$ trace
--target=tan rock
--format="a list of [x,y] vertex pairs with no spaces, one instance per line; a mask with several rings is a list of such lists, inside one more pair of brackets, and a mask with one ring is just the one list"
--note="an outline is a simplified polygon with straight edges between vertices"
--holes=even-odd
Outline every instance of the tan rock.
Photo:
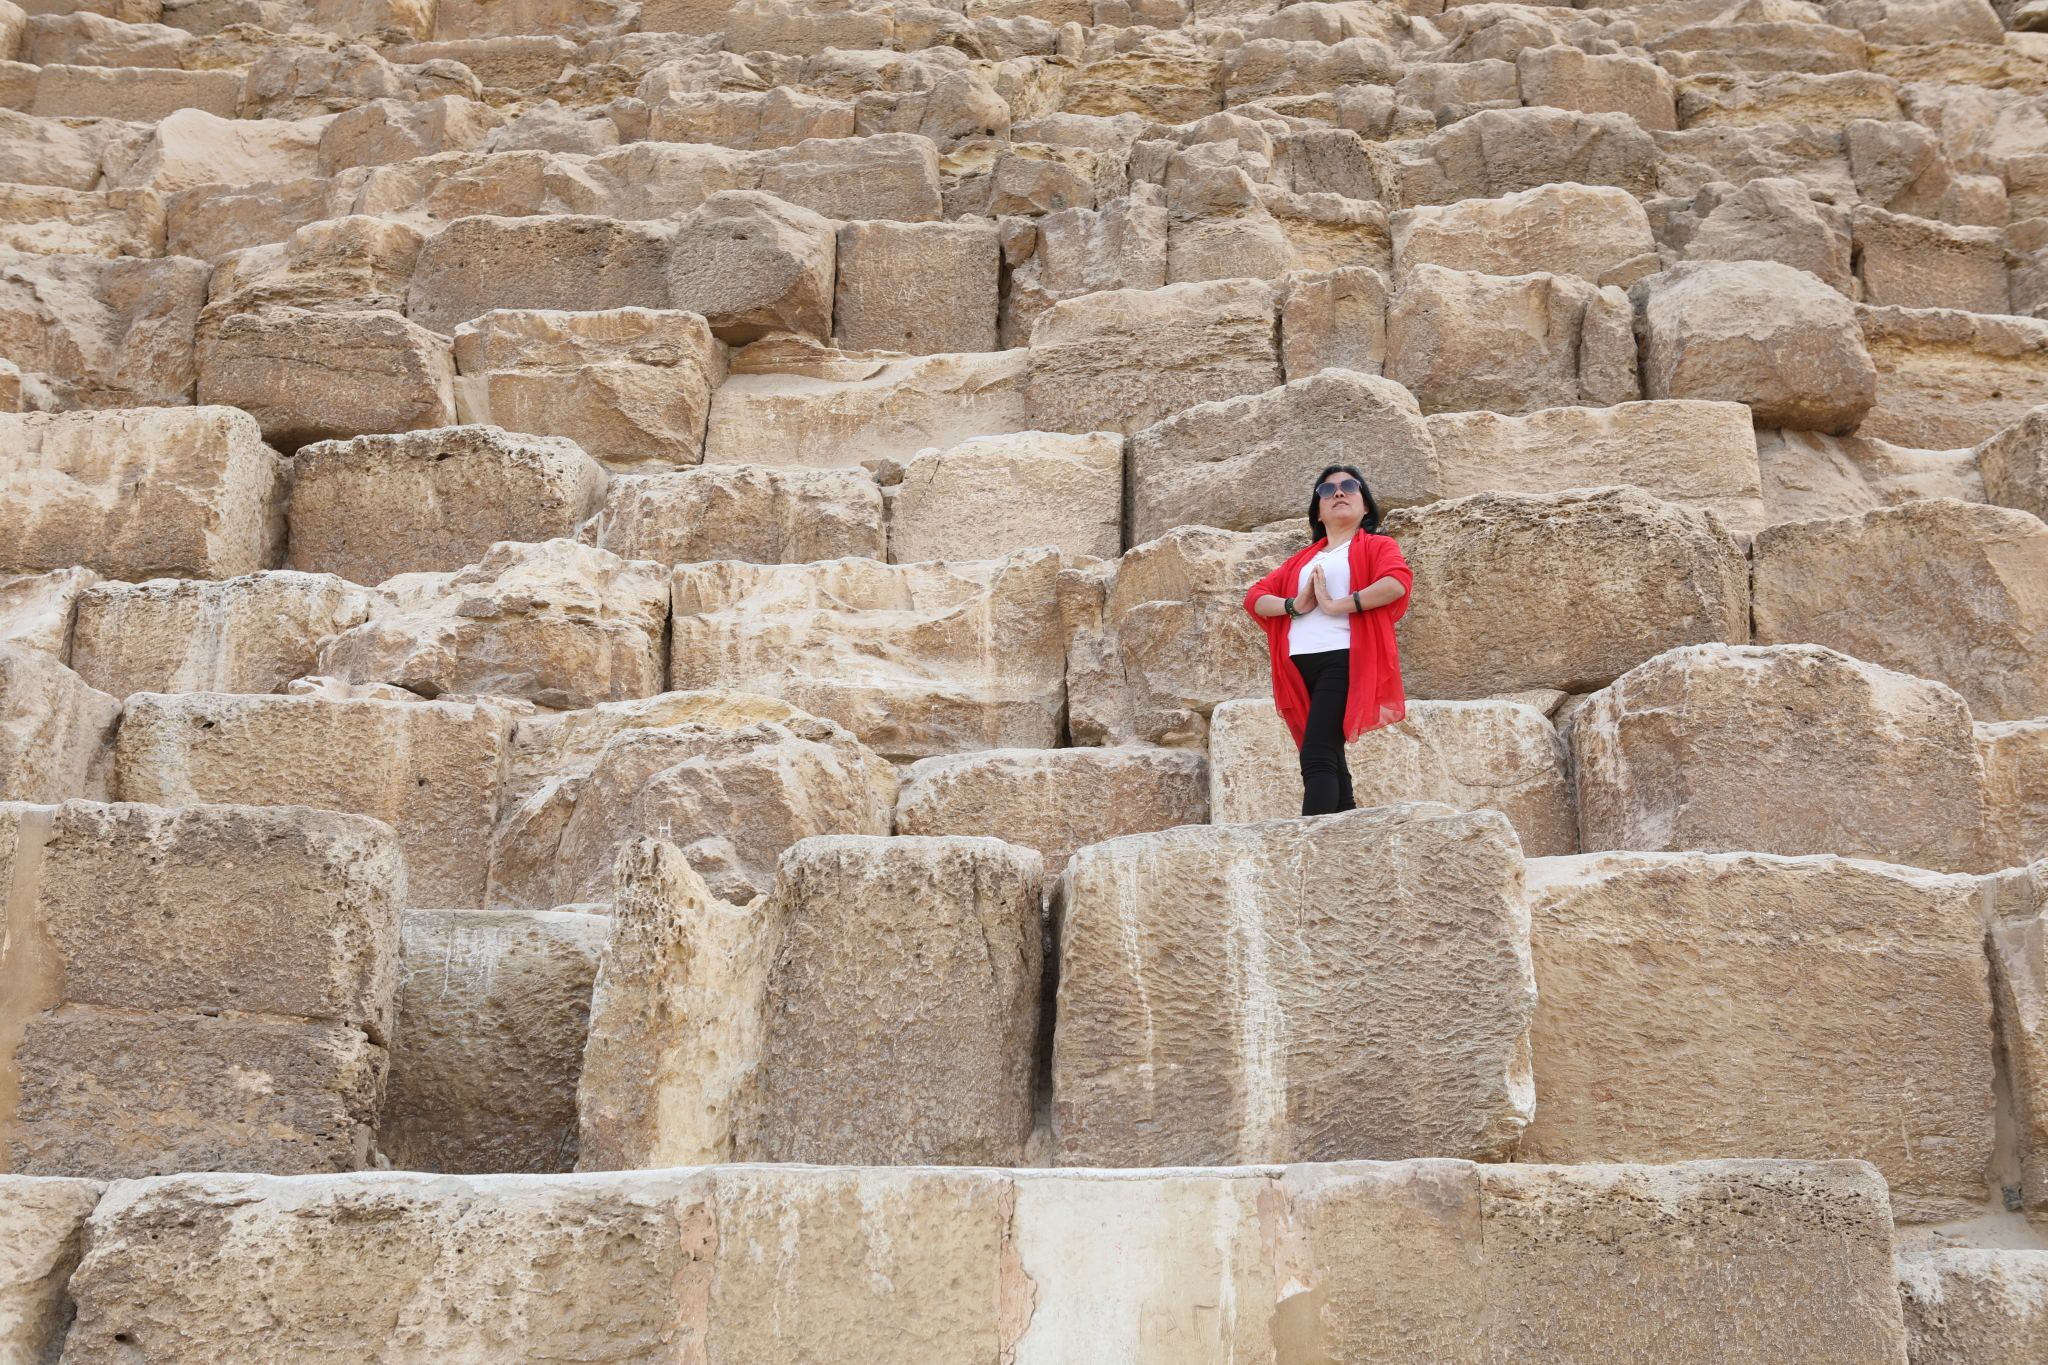
[[1970,314],[1948,309],[1859,308],[1864,338],[1876,368],[1876,402],[1857,434],[1922,449],[1947,449],[1984,442],[2048,400],[2048,320]]
[[1739,70],[1762,72],[1785,71],[1822,73],[1864,70],[1867,62],[1867,48],[1860,32],[1814,23],[1809,13],[1794,19],[1790,14],[1731,24],[1712,22],[1703,13],[1693,24],[1657,36],[1645,46],[1655,55],[1709,53]]
[[2028,1365],[2039,1358],[2043,1295],[2048,1293],[2048,1251],[2029,1249],[1997,1250],[1964,1248],[1908,1252],[1899,1258],[1899,1286],[1911,1359],[1929,1365],[1948,1365],[1976,1359],[1998,1359]]
[[837,220],[886,220],[911,223],[939,220],[943,207],[937,149],[931,138],[916,134],[891,132],[856,138],[813,138],[762,156],[760,190],[791,205]]
[[838,229],[837,268],[833,329],[838,345],[846,349],[892,350],[914,355],[997,350],[998,236],[994,223],[964,221],[956,223],[855,222]]
[[1121,552],[1124,442],[1117,432],[1098,432],[1080,435],[1027,432],[967,440],[946,450],[926,449],[910,459],[891,495],[888,516],[889,560],[899,564],[958,558],[991,559],[1038,546],[1052,546],[1065,555],[1113,558]]
[[1285,377],[1289,382],[1310,376],[1325,368],[1347,369],[1370,375],[1382,374],[1386,353],[1386,305],[1390,294],[1386,279],[1378,272],[1361,266],[1323,272],[1293,272],[1284,280],[1281,310],[1282,359]]
[[1686,129],[1728,125],[1785,124],[1837,130],[1853,119],[1895,120],[1900,118],[1898,83],[1888,77],[1865,71],[1843,71],[1825,74],[1785,73],[1763,75],[1711,72],[1688,75],[1677,85],[1677,124]]
[[0,643],[0,800],[42,802],[104,797],[113,778],[112,745],[121,714],[119,699],[96,690],[49,652],[12,642]]
[[1619,113],[1628,115],[1644,130],[1671,130],[1677,128],[1674,79],[1654,63],[1629,54],[1593,55],[1567,43],[1522,49],[1515,57],[1521,101],[1530,106],[1548,106],[1591,113]]
[[254,421],[244,413],[211,407],[91,413],[0,415],[0,464],[6,491],[0,498],[0,536],[6,569],[39,573],[81,564],[109,578],[139,580],[162,575],[221,579],[269,568],[281,558],[286,468],[275,452],[265,446]]
[[218,264],[209,286],[209,305],[201,320],[202,328],[211,329],[227,314],[257,312],[270,305],[336,312],[403,309],[409,281],[426,236],[413,226],[362,215],[352,215],[308,224],[297,229],[281,244],[238,251]]
[[995,747],[1054,747],[1065,697],[1065,661],[1057,602],[1058,554],[1034,549],[1000,559],[891,566],[849,558],[810,565],[756,565],[728,562],[678,566],[675,572],[671,688],[729,687],[774,696],[841,724],[890,760]]
[[75,66],[47,63],[36,78],[34,99],[28,113],[46,118],[107,117],[148,124],[187,109],[200,110],[221,118],[233,118],[240,100],[242,83],[239,73],[228,71],[188,71],[138,67]]
[[1699,191],[1681,229],[1676,218],[1666,217],[1665,242],[1681,251],[1684,260],[1768,260],[1813,274],[1844,295],[1853,294],[1851,216],[1836,207],[1817,203],[1809,186],[1798,179],[1763,176],[1733,188],[1725,182],[1711,183]]
[[1986,823],[1984,777],[1963,699],[1945,686],[1863,663],[1819,646],[1738,647],[1698,645],[1667,652],[1635,668],[1590,699],[1573,715],[1572,732],[1582,848],[1828,853],[1945,870],[1982,871],[1981,832]]
[[497,427],[473,425],[321,442],[301,448],[293,463],[291,565],[304,572],[337,574],[355,583],[375,584],[399,574],[456,570],[481,561],[499,541],[537,542],[575,535],[582,524],[602,509],[607,481],[606,470],[566,438],[516,435]]
[[[1437,802],[1459,810],[1496,809],[1508,817],[1527,857],[1545,857],[1577,852],[1577,830],[1566,749],[1542,712],[1531,706],[1492,700],[1455,702],[1410,702],[1404,721],[1367,733],[1345,747],[1359,809],[1408,802]],[[1302,804],[1297,749],[1271,701],[1249,699],[1220,703],[1212,716],[1209,747],[1209,818],[1216,824],[1241,824],[1295,818]]]
[[582,1061],[592,984],[609,923],[604,916],[552,911],[409,910],[404,917],[395,1034],[386,1099],[378,1127],[378,1147],[397,1169],[473,1173],[572,1170],[578,1144],[574,1095]]
[[377,99],[340,113],[319,136],[318,173],[329,176],[356,166],[375,166],[453,151],[468,151],[481,147],[491,130],[504,124],[505,117],[489,106],[455,94],[428,100]]
[[1596,283],[1633,283],[1625,274],[1652,273],[1656,248],[1649,218],[1635,198],[1623,189],[1552,183],[1494,200],[1468,200],[1449,206],[1406,209],[1391,217],[1395,271],[1403,274],[1416,264],[1432,264],[1451,270],[1506,276],[1545,272],[1575,276]]
[[[405,312],[415,323],[446,335],[494,310],[600,311],[629,308],[661,309],[671,306],[667,273],[676,224],[624,221],[587,215],[537,214],[523,217],[489,216],[459,217],[433,238],[422,252],[412,278]],[[679,297],[675,306],[702,312],[693,302]]]
[[1361,36],[1338,41],[1255,38],[1222,53],[1226,104],[1235,105],[1337,91],[1346,85],[1389,85],[1401,74],[1398,60],[1385,42]]
[[1626,297],[1618,287],[1600,288],[1576,278],[1539,273],[1505,278],[1418,264],[1410,268],[1388,310],[1386,377],[1412,390],[1424,413],[1484,409],[1513,415],[1551,407],[1631,401],[1642,396],[1635,379],[1635,344]]
[[75,567],[34,575],[15,575],[0,577],[0,641],[47,652],[61,662],[70,663],[73,627],[78,597],[100,580],[93,570]]
[[[1402,804],[1308,820],[1174,830],[1099,843],[1074,855],[1052,893],[1060,940],[1060,1007],[1053,1054],[1053,1132],[1060,1164],[1157,1166],[1446,1155],[1492,1156],[1508,1148],[1530,1119],[1526,1032],[1533,1004],[1518,846],[1505,817],[1494,811],[1463,815],[1437,804]],[[1426,932],[1415,908],[1425,903],[1457,924],[1451,933]]]
[[1987,865],[2016,866],[2048,856],[2048,765],[2048,717],[1998,722],[1974,722],[1973,735],[1985,775]]
[[667,289],[674,306],[704,315],[719,340],[742,345],[777,331],[823,338],[831,335],[836,241],[832,223],[809,209],[753,189],[714,193],[678,224],[667,270]]
[[665,474],[614,475],[607,486],[602,520],[594,536],[600,546],[629,559],[646,559],[669,565],[733,559],[762,563],[805,563],[846,557],[887,558],[882,491],[865,470],[785,469],[759,465],[711,464]]
[[[395,829],[408,866],[411,904],[454,907],[482,906],[489,835],[509,725],[504,713],[487,706],[438,702],[332,701],[306,696],[240,696],[198,693],[179,696],[139,695],[126,708],[120,735],[121,795],[126,799],[176,807],[226,799],[253,804],[303,804],[376,817]],[[364,753],[379,756],[375,765],[361,762]]]
[[1777,523],[1854,515],[1876,508],[1927,498],[1951,497],[1976,502],[1985,498],[1985,481],[1976,468],[1977,452],[1969,448],[1946,451],[1915,450],[1860,436],[1834,437],[1815,432],[1759,431],[1755,434],[1769,523]]
[[49,394],[48,404],[64,409],[182,406],[191,401],[195,383],[194,336],[206,295],[207,265],[187,258],[130,259],[14,253],[0,259],[0,346],[21,371],[35,375]]
[[699,91],[671,93],[649,109],[649,135],[654,141],[714,144],[748,151],[787,147],[810,138],[843,138],[855,134],[854,106],[849,102],[810,95],[784,85],[768,91]]
[[[300,120],[343,113],[386,97],[396,101],[429,100],[446,95],[474,98],[482,94],[482,85],[475,73],[458,61],[397,64],[385,54],[406,51],[395,47],[383,51],[364,42],[304,44],[288,41],[274,44],[248,65],[242,112],[251,117]],[[395,36],[390,29],[415,26],[430,15],[386,15],[377,38],[386,41]],[[412,5],[413,0],[367,0],[371,4]],[[248,64],[251,54],[230,58],[234,65]],[[337,0],[315,0],[315,5],[334,4]],[[365,0],[339,0],[343,3],[362,4]]]
[[1552,183],[1612,186],[1645,196],[1657,185],[1657,143],[1625,113],[1584,113],[1552,108],[1494,108],[1471,114],[1421,141],[1390,170],[1398,187],[1398,208],[1453,203],[1465,198],[1493,198]]
[[1985,227],[1959,227],[1890,213],[1864,204],[1855,210],[1855,235],[1866,302],[1876,306],[1893,305],[1909,308],[1955,308],[1973,313],[1996,314],[2009,312],[2005,255],[1998,229]]
[[1973,453],[1982,477],[1986,501],[2030,512],[2039,518],[2048,515],[2048,411],[2037,408],[1982,442]]
[[318,146],[327,122],[322,119],[237,118],[221,116],[201,108],[186,108],[159,118],[133,164],[114,179],[124,187],[145,187],[166,195],[208,183],[286,182],[319,173]]
[[20,1361],[52,1359],[60,1352],[75,1309],[65,1285],[85,1250],[85,1222],[105,1188],[97,1181],[25,1176],[0,1176],[0,1239],[10,1250],[0,1265],[0,1345]]
[[153,257],[165,255],[165,224],[162,200],[152,191],[123,189],[83,190],[16,183],[0,188],[0,250],[41,254]]
[[[1991,902],[1986,944],[1991,961],[1999,1044],[2003,1049],[2011,1093],[2015,1156],[2018,1160],[2018,1205],[2037,1223],[2048,1210],[2048,920],[2042,919],[2042,868],[2037,864],[1983,879],[1987,900]],[[2008,1208],[2014,1201],[2015,1190],[2001,1190]]]
[[698,463],[713,389],[726,378],[726,357],[701,316],[681,311],[627,308],[590,313],[543,310],[493,310],[455,330],[456,400],[462,422],[503,425],[514,431],[573,439],[607,467],[621,471],[656,474]]
[[452,357],[447,339],[390,311],[317,313],[278,307],[262,314],[230,316],[199,349],[199,401],[243,408],[259,421],[264,439],[290,451],[313,441],[346,440],[367,433],[393,433],[447,426],[454,421]]
[[1221,62],[1194,56],[1174,56],[1127,53],[1089,63],[1067,81],[1061,107],[1064,112],[1108,117],[1127,112],[1137,113],[1159,123],[1178,124],[1220,111],[1223,103],[1223,71]]

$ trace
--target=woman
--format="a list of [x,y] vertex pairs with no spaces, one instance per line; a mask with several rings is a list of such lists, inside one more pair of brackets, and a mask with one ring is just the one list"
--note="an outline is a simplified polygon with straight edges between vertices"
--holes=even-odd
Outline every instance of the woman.
[[1406,611],[1413,576],[1396,542],[1377,533],[1380,516],[1363,475],[1353,466],[1332,465],[1317,478],[1308,514],[1314,541],[1251,588],[1244,603],[1268,633],[1276,706],[1300,748],[1304,817],[1356,808],[1343,745],[1368,730],[1402,720],[1406,710],[1393,623]]

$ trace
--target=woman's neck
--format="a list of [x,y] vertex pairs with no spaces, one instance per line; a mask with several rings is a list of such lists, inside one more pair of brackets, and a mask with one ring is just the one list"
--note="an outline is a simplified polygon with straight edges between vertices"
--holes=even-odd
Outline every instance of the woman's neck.
[[1347,544],[1358,532],[1362,523],[1343,527],[1333,526],[1326,522],[1325,527],[1327,545],[1328,549],[1335,549]]

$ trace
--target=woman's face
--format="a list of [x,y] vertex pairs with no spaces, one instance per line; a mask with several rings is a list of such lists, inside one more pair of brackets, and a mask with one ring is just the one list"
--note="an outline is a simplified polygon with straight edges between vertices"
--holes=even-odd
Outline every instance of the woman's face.
[[1365,506],[1362,489],[1358,488],[1358,480],[1339,471],[1324,481],[1324,485],[1336,484],[1331,494],[1319,497],[1319,511],[1322,520],[1349,523],[1363,520]]

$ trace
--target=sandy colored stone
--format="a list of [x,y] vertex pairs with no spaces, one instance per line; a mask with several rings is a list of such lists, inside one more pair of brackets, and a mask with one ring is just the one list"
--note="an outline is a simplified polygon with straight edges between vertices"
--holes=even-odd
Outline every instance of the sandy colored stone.
[[175,806],[230,800],[249,804],[303,805],[373,816],[395,829],[408,866],[411,905],[472,908],[483,903],[486,854],[509,719],[502,712],[480,705],[197,693],[179,696],[139,695],[128,704],[120,733],[121,793],[125,800]]
[[909,459],[890,497],[888,512],[889,559],[896,564],[962,558],[995,558],[1028,548],[1049,545],[1070,556],[1116,557],[1122,550],[1124,440],[1114,431],[1065,436],[1041,431],[970,439],[945,450],[925,449]]
[[1760,430],[1755,434],[1769,523],[1779,523],[1857,515],[1873,509],[1926,498],[1956,498],[1968,501],[1985,501],[1985,479],[1977,472],[1978,452],[1969,448],[1942,451],[1916,450],[1861,436],[1834,437],[1814,432]]
[[1908,674],[1947,684],[1961,694],[1979,721],[2017,721],[2048,714],[2048,528],[2030,513],[1945,498],[1912,502],[1852,517],[1772,526],[1757,535],[1752,551],[1754,638],[1759,645],[1816,644]]
[[327,176],[357,166],[375,166],[448,152],[468,151],[480,147],[492,129],[503,125],[505,117],[487,105],[454,94],[428,100],[375,99],[339,114],[321,133],[318,155],[319,172]]
[[513,431],[572,439],[609,468],[625,472],[658,473],[696,464],[703,454],[703,433],[713,391],[726,375],[724,351],[700,316],[682,311],[627,308],[591,313],[569,313],[547,310],[495,310],[458,327],[455,332],[456,400],[462,422],[501,425]]
[[2048,1355],[2048,1251],[1946,1248],[1906,1253],[1899,1258],[1899,1287],[1909,1345],[1909,1358],[1917,1365],[1960,1365],[1979,1360],[2002,1360],[2018,1365],[2034,1365]]
[[[494,310],[602,311],[629,308],[660,309],[670,307],[667,272],[678,229],[674,223],[625,221],[592,215],[536,214],[522,217],[480,215],[456,219],[431,240],[421,254],[412,277],[405,313],[417,324],[446,335]],[[704,312],[690,301],[679,298],[674,306]]]
[[1982,442],[1974,453],[1982,478],[1986,501],[2030,512],[2039,518],[2048,513],[2048,410],[2037,408]]
[[163,203],[152,191],[119,189],[91,191],[14,183],[0,190],[0,250],[44,254],[151,257],[165,254],[165,225]]
[[389,684],[430,699],[443,695],[523,698],[553,709],[570,709],[659,693],[668,658],[664,631],[668,615],[667,568],[650,561],[629,560],[573,541],[558,539],[532,543],[500,541],[475,562],[454,573],[407,573],[386,581],[372,596],[370,620],[322,643],[317,673],[354,686]]
[[1762,176],[1736,187],[1720,180],[1700,188],[1690,209],[1667,215],[1661,241],[1687,260],[1769,260],[1813,274],[1844,295],[1853,294],[1851,218],[1844,210],[1817,202],[1808,184],[1793,178]]
[[1134,112],[1160,123],[1177,124],[1218,112],[1222,106],[1224,76],[1221,62],[1194,56],[1174,56],[1128,53],[1089,63],[1068,80],[1060,109],[1069,113],[1103,116]]
[[670,687],[677,689],[725,687],[774,696],[839,723],[891,761],[969,750],[1002,747],[1053,747],[1057,742],[1066,687],[1058,601],[1059,555],[1052,550],[1027,550],[994,560],[888,565],[848,558],[809,565],[753,565],[729,561],[676,567],[674,578]]
[[666,266],[666,282],[671,306],[704,315],[717,338],[739,346],[773,332],[790,332],[821,339],[831,335],[836,244],[834,224],[814,211],[757,190],[732,190],[713,194],[676,226],[673,247]]
[[[1451,206],[1413,208],[1396,213],[1391,219],[1395,271],[1402,274],[1418,263],[1454,270],[1504,276],[1543,272],[1576,276],[1595,283],[1634,282],[1607,279],[1657,249],[1648,217],[1634,196],[1621,189],[1552,183],[1493,200],[1470,199]],[[1636,270],[1647,274],[1658,267],[1654,260]]]
[[1059,1164],[1154,1166],[1504,1153],[1530,1119],[1526,1032],[1534,999],[1515,832],[1497,811],[1462,815],[1436,803],[1407,803],[1306,820],[1177,830],[1115,839],[1076,853],[1052,893],[1060,941],[1059,1012],[1053,1055],[1053,1132]]
[[838,228],[833,334],[844,349],[892,350],[914,355],[997,350],[999,238],[994,222],[965,220],[951,223],[854,222]]
[[1547,184],[1568,182],[1591,186],[1614,186],[1639,195],[1649,195],[1657,181],[1657,144],[1625,113],[1588,113],[1540,107],[1484,109],[1402,149],[1404,154],[1390,170],[1398,191],[1397,208],[1454,203],[1467,198],[1496,198]]
[[1105,748],[1005,749],[922,759],[905,770],[895,812],[895,833],[907,836],[973,836],[993,838],[1036,850],[1044,857],[1048,876],[1056,876],[1078,849],[1110,838],[1210,821],[1208,764],[1200,753],[1143,746]]
[[811,138],[787,148],[767,153],[761,158],[760,189],[764,194],[780,198],[790,206],[839,221],[882,220],[913,223],[939,220],[943,210],[937,148],[931,137],[905,132],[885,132],[856,138]]
[[1392,513],[1384,524],[1416,573],[1410,608],[1398,625],[1404,680],[1412,697],[1470,700],[1542,686],[1580,693],[1600,687],[1660,650],[1709,641],[1746,642],[1749,632],[1748,567],[1736,540],[1713,513],[1659,500],[1633,488],[1593,488],[1549,494],[1484,493]]
[[138,158],[117,180],[123,187],[147,187],[166,194],[224,180],[230,183],[282,182],[318,174],[318,145],[326,123],[321,119],[227,118],[200,108],[186,108],[158,119]]
[[2008,1205],[2017,1192],[2019,1206],[2037,1224],[2048,1211],[2048,921],[2042,914],[2043,868],[2038,864],[1983,879],[1993,911],[1987,926],[1986,945],[1991,961],[1999,1035],[2010,1084],[2015,1154],[2019,1189],[2001,1191]]
[[2048,717],[2000,722],[1975,722],[1973,728],[1977,751],[1984,768],[1987,815],[1985,865],[2017,866],[2048,855]]
[[1281,308],[1281,346],[1284,374],[1288,381],[1306,378],[1326,368],[1347,369],[1370,375],[1382,373],[1386,354],[1385,312],[1389,293],[1388,282],[1379,271],[1356,266],[1325,272],[1291,272],[1284,281]]
[[235,115],[243,84],[238,73],[225,71],[186,71],[144,67],[74,66],[53,63],[44,65],[36,80],[34,99],[28,111],[39,118],[106,117],[149,124],[185,109],[198,109],[224,119]]
[[479,561],[500,541],[538,542],[575,535],[583,523],[603,508],[607,471],[568,438],[517,435],[498,427],[471,425],[322,442],[301,448],[293,462],[291,567],[308,573],[333,573],[354,583],[375,584],[400,574],[456,570]]
[[1712,71],[1685,76],[1677,85],[1676,109],[1679,126],[1687,128],[1781,124],[1834,130],[1855,119],[1895,120],[1900,117],[1898,82],[1865,70],[1819,74],[1795,73],[1756,74]]
[[141,692],[273,693],[291,681],[314,672],[320,641],[364,622],[371,605],[366,591],[334,575],[277,570],[216,582],[160,578],[141,583],[102,582],[80,593],[70,644],[71,662],[88,684],[118,698]]
[[201,318],[201,330],[212,330],[227,316],[279,305],[317,311],[401,310],[425,235],[413,226],[364,215],[346,215],[300,226],[281,243],[244,249],[218,262],[209,285],[208,306]]
[[781,945],[767,976],[761,1061],[753,1104],[735,1135],[735,1155],[744,1160],[1011,1166],[1022,1164],[1032,1121],[1032,1081],[1040,1005],[1042,859],[1037,852],[993,839],[962,837],[869,837],[838,835],[803,840],[782,857],[770,914],[783,924]]
[[73,627],[78,598],[101,580],[91,569],[73,567],[37,574],[0,576],[0,641],[43,651],[66,663],[70,661]]
[[396,1002],[397,1023],[385,1103],[379,1118],[378,1147],[397,1169],[463,1173],[564,1171],[573,1168],[576,1150],[575,1086],[582,1062],[592,983],[609,924],[604,916],[552,911],[409,910],[404,917]]
[[1876,368],[1876,402],[1857,434],[1922,449],[1948,449],[1985,442],[2048,400],[2048,320],[1972,314],[1949,309],[1859,308],[1864,338]]
[[276,308],[227,318],[199,350],[198,401],[242,408],[258,420],[264,439],[290,452],[314,441],[347,440],[366,433],[392,433],[447,426],[454,422],[454,367],[447,339],[390,311],[325,313]]
[[[1496,700],[1410,702],[1403,722],[1370,731],[1345,747],[1359,809],[1405,802],[1437,802],[1459,810],[1494,809],[1508,816],[1527,857],[1546,857],[1577,852],[1577,831],[1566,749],[1548,720],[1534,707]],[[1292,819],[1299,815],[1302,799],[1298,749],[1270,700],[1249,699],[1220,703],[1213,714],[1209,742],[1209,818],[1218,825]]]
[[0,346],[23,373],[35,375],[48,394],[43,403],[65,409],[182,406],[192,401],[195,380],[194,337],[210,271],[204,262],[178,257],[110,260],[94,256],[51,256],[16,252],[0,257]]
[[[1971,1216],[1986,1197],[1985,1170],[1992,1157],[1991,1008],[1975,879],[1839,858],[1673,852],[1596,854],[1531,862],[1528,869],[1538,1001],[1531,1037],[1536,1077],[1536,1115],[1518,1150],[1522,1159],[1559,1162],[1688,1160],[1735,1156],[1869,1161],[1886,1177],[1897,1216],[1916,1222]],[[1908,1014],[1872,1009],[1872,1000],[1912,999]]]
[[1524,48],[1515,57],[1522,102],[1531,106],[1544,105],[1590,113],[1624,113],[1644,130],[1669,130],[1677,128],[1674,79],[1655,63],[1625,54],[1593,55],[1563,42],[1553,45]]
[[1866,205],[1856,208],[1854,229],[1865,301],[1875,306],[1894,305],[1909,308],[1950,308],[1981,314],[2013,312],[2009,305],[2005,253],[1997,228],[1959,227],[1891,213]]
[[0,800],[50,802],[79,797],[104,798],[114,777],[112,744],[121,716],[121,700],[93,688],[49,652],[13,642],[0,642]]
[[1984,778],[1964,700],[1949,688],[1811,645],[1758,647],[1703,644],[1670,650],[1636,667],[1585,702],[1572,719],[1582,849],[1745,851],[1795,855],[1829,853],[1951,871],[1985,871],[1981,832],[1986,824]]
[[844,557],[887,558],[882,491],[865,469],[789,469],[749,464],[711,464],[665,473],[614,475],[607,486],[602,519],[594,534],[597,544],[624,557],[672,565],[726,559],[768,563],[807,563]]
[[769,91],[678,91],[669,94],[648,110],[650,136],[659,141],[707,143],[751,151],[790,146],[808,138],[851,137],[855,127],[855,112],[852,103],[807,94],[785,85]]
[[1551,407],[1632,401],[1642,396],[1636,377],[1636,349],[1626,297],[1617,286],[1599,287],[1575,277],[1538,273],[1508,277],[1461,272],[1424,264],[1410,267],[1387,312],[1386,377],[1411,389],[1424,413],[1484,409],[1512,415]]
[[105,1187],[96,1181],[28,1176],[0,1176],[0,1245],[8,1248],[0,1257],[0,1347],[12,1361],[35,1362],[57,1358],[75,1309],[65,1284],[85,1250],[85,1223]]

